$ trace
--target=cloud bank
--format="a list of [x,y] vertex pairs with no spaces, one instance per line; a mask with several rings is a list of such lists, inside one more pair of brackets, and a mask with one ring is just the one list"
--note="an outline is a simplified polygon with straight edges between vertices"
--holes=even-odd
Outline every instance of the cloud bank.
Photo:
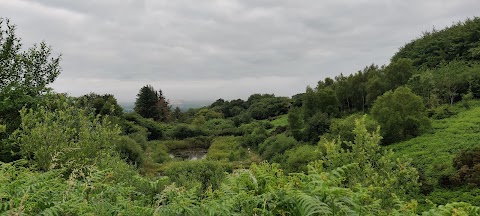
[[289,96],[303,91],[307,85],[314,85],[319,80],[329,76],[353,73],[372,63],[379,64],[388,64],[390,58],[402,45],[434,27],[438,29],[476,15],[480,9],[480,2],[475,0],[430,0],[420,1],[406,0],[400,1],[386,0],[328,0],[324,1],[306,0],[174,0],[107,0],[97,1],[91,0],[75,1],[53,0],[0,0],[0,13],[17,25],[17,32],[26,46],[45,40],[57,52],[62,54],[62,74],[52,86],[56,91],[79,95],[91,92],[112,93],[121,101],[133,101],[140,87],[150,84],[162,89],[168,98],[175,100],[213,100],[221,97],[226,99],[245,98],[254,93],[274,93],[278,95]]

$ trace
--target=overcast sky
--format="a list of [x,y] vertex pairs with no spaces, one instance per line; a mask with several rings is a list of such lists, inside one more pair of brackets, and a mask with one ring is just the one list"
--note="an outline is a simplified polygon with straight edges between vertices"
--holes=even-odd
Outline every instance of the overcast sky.
[[63,71],[52,87],[59,92],[67,92],[75,96],[92,92],[114,94],[121,102],[134,101],[139,89],[147,83],[161,89],[170,100],[204,100],[246,98],[253,93],[272,93],[282,96],[289,96],[304,91],[307,85],[315,85],[318,80],[331,76],[353,73],[372,63],[380,65],[388,64],[390,58],[401,46],[434,27],[438,29],[480,14],[480,1],[476,0],[271,0],[80,0],[76,1],[58,0],[0,0],[0,16],[7,17],[17,25],[17,33],[27,47],[43,40],[53,47],[55,53],[61,53]]

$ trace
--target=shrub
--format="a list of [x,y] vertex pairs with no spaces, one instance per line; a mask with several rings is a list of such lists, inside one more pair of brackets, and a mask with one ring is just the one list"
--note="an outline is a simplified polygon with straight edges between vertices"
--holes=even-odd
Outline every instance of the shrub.
[[261,155],[263,159],[269,160],[273,158],[273,157],[277,155],[282,154],[287,150],[292,148],[296,146],[298,143],[293,137],[289,137],[283,134],[278,135],[267,138],[263,143],[262,142],[259,146],[259,152]]
[[203,136],[207,135],[207,133],[201,129],[197,127],[191,125],[185,124],[181,123],[183,124],[178,124],[174,126],[172,130],[170,132],[170,136],[175,139],[185,139],[190,137]]
[[[341,140],[353,142],[355,137],[355,135],[353,131],[355,127],[355,120],[360,119],[364,116],[360,114],[354,114],[342,119],[336,119],[332,120],[332,125],[331,123],[329,133],[335,138],[339,136],[340,136]],[[377,129],[378,125],[378,124],[374,119],[367,115],[366,119],[365,120],[365,126],[367,127],[367,131],[372,132],[373,132]]]
[[451,178],[451,181],[458,184],[465,184],[480,185],[480,148],[477,147],[472,149],[462,150],[453,160],[453,165],[457,171]]
[[238,139],[238,137],[228,136],[230,137],[219,137],[214,140],[211,146],[208,150],[207,157],[209,159],[217,160],[221,160],[228,159],[229,161],[233,161],[242,159],[246,154],[246,152],[244,148],[240,147]]
[[21,153],[23,157],[30,160],[42,170],[48,170],[55,167],[64,167],[73,168],[95,163],[99,158],[102,153],[112,153],[116,143],[120,138],[119,134],[120,130],[116,127],[112,126],[106,119],[87,114],[85,110],[71,106],[65,108],[51,111],[44,107],[40,107],[37,111],[22,109],[21,114],[22,121],[21,130],[16,130],[10,139],[20,147]]
[[141,146],[134,140],[128,137],[124,136],[122,136],[116,143],[115,151],[119,152],[121,158],[125,159],[129,164],[138,166],[142,164],[143,162],[143,158],[144,152]]
[[302,145],[286,151],[284,154],[285,161],[282,165],[287,172],[300,172],[307,173],[307,166],[310,162],[321,159],[322,155],[322,152],[318,150],[316,146],[306,145]]
[[252,130],[250,133],[250,130],[244,128],[244,133],[246,134],[242,137],[241,141],[241,145],[244,147],[248,148],[257,149],[258,145],[266,140],[268,136],[267,131],[264,127],[263,127],[260,126]]
[[221,119],[213,119],[208,121],[203,124],[203,128],[204,128],[211,134],[219,136],[237,135],[242,135],[242,131],[237,127],[235,126],[233,121],[229,120]]
[[400,87],[393,91],[389,91],[377,98],[372,108],[371,113],[372,117],[380,124],[383,138],[384,136],[383,144],[389,144],[408,139],[417,136],[430,127],[430,122],[426,115],[426,109],[421,98],[413,93],[408,87]]
[[429,116],[430,117],[434,119],[442,119],[450,117],[456,114],[455,112],[450,105],[442,105],[433,109],[430,109],[428,114]]
[[148,140],[156,140],[164,138],[164,129],[161,124],[157,122],[152,119],[148,119],[144,118],[138,114],[136,113],[128,113],[130,114],[125,114],[125,119],[129,121],[133,122],[147,129],[149,133],[148,134]]
[[196,184],[200,184],[202,190],[206,190],[208,187],[212,187],[212,189],[218,189],[227,172],[231,172],[231,168],[226,164],[222,162],[218,161],[200,160],[190,161],[174,162],[167,164],[163,171],[163,174],[171,179],[171,181],[181,186],[196,186]]
[[155,162],[160,164],[171,160],[168,149],[165,145],[164,143],[156,141],[151,141],[149,144],[150,150],[151,152],[150,153],[151,159]]
[[236,127],[238,127],[243,124],[247,124],[252,122],[253,120],[249,112],[244,112],[242,113],[231,118],[231,119]]
[[330,119],[328,115],[326,113],[318,112],[307,121],[306,127],[304,132],[306,141],[308,141],[312,143],[316,143],[320,140],[320,136],[327,132],[330,126]]

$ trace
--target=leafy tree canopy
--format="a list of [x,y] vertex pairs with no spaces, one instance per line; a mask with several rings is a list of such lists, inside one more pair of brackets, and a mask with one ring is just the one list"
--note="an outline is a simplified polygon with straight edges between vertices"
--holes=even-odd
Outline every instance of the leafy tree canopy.
[[380,124],[385,143],[387,144],[407,139],[408,138],[418,136],[421,132],[430,127],[430,122],[426,115],[426,109],[421,98],[413,93],[408,87],[400,87],[393,91],[389,91],[378,98],[375,102],[371,112],[372,117]]

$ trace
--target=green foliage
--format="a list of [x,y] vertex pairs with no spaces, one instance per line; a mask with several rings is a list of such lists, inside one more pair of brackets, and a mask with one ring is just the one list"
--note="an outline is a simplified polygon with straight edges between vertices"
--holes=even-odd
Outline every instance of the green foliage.
[[115,144],[115,149],[119,154],[120,157],[124,159],[130,164],[134,165],[139,166],[143,163],[143,160],[144,152],[141,145],[139,144],[134,140],[128,137],[124,136],[123,136],[119,138],[119,139]]
[[[41,97],[50,90],[47,85],[55,81],[61,70],[59,63],[60,61],[60,56],[52,57],[52,49],[43,42],[38,45],[36,44],[29,48],[23,47],[20,38],[16,34],[16,28],[8,19],[0,18],[0,115],[1,123],[6,126],[4,134],[0,134],[0,143],[14,131],[19,127],[21,121],[19,111],[24,107],[32,108],[39,103]],[[0,161],[12,161],[19,158],[15,156],[12,156],[11,152],[18,152],[18,146],[0,144]]]
[[388,144],[408,139],[419,135],[430,127],[430,122],[426,115],[426,110],[421,98],[413,93],[408,87],[401,87],[393,91],[389,91],[387,92],[376,100],[371,112],[372,117],[380,124],[385,144]]
[[443,63],[432,69],[421,70],[421,71],[410,78],[408,85],[414,92],[423,97],[425,103],[430,108],[436,108],[440,103],[444,103],[452,105],[461,99],[461,96],[470,94],[471,98],[478,97],[480,91],[479,87],[480,81],[480,65],[477,63],[473,63],[462,61],[452,61],[447,63]]
[[394,61],[392,61],[385,69],[385,79],[386,77],[388,83],[389,89],[395,89],[406,84],[410,78],[415,72],[416,68],[413,66],[413,61],[409,59],[401,58]]
[[[457,111],[459,113],[448,118],[432,121],[433,133],[427,133],[413,139],[388,146],[399,156],[404,155],[414,159],[412,162],[414,166],[426,176],[428,182],[434,185],[434,191],[426,197],[434,203],[439,205],[454,201],[457,202],[469,202],[476,206],[480,205],[480,200],[474,197],[480,196],[480,190],[473,188],[464,189],[464,188],[441,189],[438,182],[443,176],[451,176],[456,172],[452,164],[454,157],[459,154],[461,150],[473,148],[477,146],[480,139],[480,108],[477,104],[469,110]],[[451,108],[457,109],[462,105],[457,105]]]
[[222,99],[218,99],[218,100],[211,104],[210,107],[211,109],[222,113],[225,118],[228,118],[237,116],[245,112],[245,111],[248,107],[248,103],[240,99],[238,99],[230,101],[226,101]]
[[311,162],[321,159],[323,155],[321,151],[315,146],[307,145],[302,145],[289,150],[284,153],[283,157],[279,157],[279,159],[283,159],[283,161],[278,161],[282,166],[285,170],[285,171],[290,173],[295,172],[300,172],[307,173],[308,169],[307,165]]
[[297,107],[293,107],[289,112],[288,117],[288,129],[292,135],[296,140],[303,140],[303,135],[302,130],[304,126],[301,109]]
[[336,95],[334,91],[329,87],[320,88],[314,89],[307,87],[306,92],[303,96],[302,100],[303,104],[302,108],[303,110],[303,117],[305,122],[306,122],[317,113],[319,112],[328,114],[330,116],[335,116],[338,112],[339,103]]
[[151,119],[147,119],[143,117],[136,113],[127,113],[129,114],[125,114],[124,118],[128,121],[130,121],[136,124],[137,125],[132,125],[128,123],[124,123],[126,124],[124,130],[126,134],[136,133],[137,132],[142,133],[142,129],[137,127],[139,126],[144,128],[148,130],[148,134],[147,136],[148,140],[156,140],[164,138],[165,134],[164,135],[164,130],[165,130],[161,123],[159,123]]
[[430,32],[426,32],[419,38],[405,45],[392,57],[392,61],[402,58],[408,58],[413,60],[413,64],[418,68],[423,67],[434,68],[439,65],[444,61],[460,60],[471,61],[476,61],[480,60],[480,53],[478,47],[480,47],[480,34],[478,34],[478,30],[480,27],[480,18],[477,17],[453,24],[452,26],[441,30],[434,29]]
[[440,119],[444,119],[452,116],[456,114],[455,110],[449,105],[442,105],[430,110],[429,111],[429,115],[431,118],[439,120]]
[[165,162],[170,161],[169,149],[168,148],[163,142],[157,141],[151,141],[150,140],[148,149],[150,153],[150,156],[153,162],[160,164]]
[[370,134],[365,125],[365,117],[356,121],[356,125],[354,130],[355,136],[354,142],[347,142],[348,148],[346,149],[342,148],[342,142],[337,140],[327,141],[320,142],[320,147],[324,149],[325,153],[323,160],[323,164],[327,170],[333,170],[345,164],[355,164],[349,169],[345,170],[345,176],[349,176],[342,183],[347,187],[351,188],[358,184],[369,188],[372,192],[372,196],[380,200],[383,208],[390,208],[395,201],[392,198],[392,194],[403,197],[409,194],[415,194],[418,190],[418,171],[412,166],[410,161],[402,158],[393,158],[393,151],[382,151],[380,144],[381,137],[378,130]]
[[267,140],[268,135],[267,131],[263,125],[258,123],[252,123],[250,124],[242,125],[241,129],[242,129],[245,135],[242,138],[241,143],[243,147],[251,148],[253,149],[257,149],[258,145],[263,142],[266,138]]
[[33,96],[42,95],[47,89],[47,85],[53,82],[60,73],[61,70],[59,65],[60,57],[51,57],[52,49],[43,42],[38,45],[36,44],[30,48],[24,49],[19,38],[15,33],[16,28],[6,19],[0,18],[0,91],[7,90],[11,90],[19,88],[26,91],[24,95]]
[[240,136],[238,135],[243,135],[242,131],[237,127],[235,127],[234,122],[230,120],[222,119],[212,119],[204,123],[202,128],[206,129],[206,132],[207,130],[209,134],[220,136],[224,136],[235,135]]
[[223,118],[223,114],[209,109],[203,108],[204,109],[201,109],[195,114],[195,118],[202,118],[206,121],[214,119],[219,119]]
[[150,85],[146,85],[140,89],[135,102],[135,109],[134,107],[135,112],[145,118],[151,118],[157,121],[168,122],[170,115],[170,107],[161,90],[157,91]]
[[93,93],[89,93],[91,94],[85,95],[83,96],[78,99],[81,105],[81,106],[93,108],[96,115],[122,116],[123,114],[123,109],[118,103],[116,99],[113,95],[109,94],[100,95]]
[[278,155],[282,154],[287,150],[291,149],[297,145],[298,145],[298,141],[291,137],[289,137],[283,134],[279,134],[268,138],[262,143],[259,146],[258,150],[263,159],[268,160],[269,160]]
[[231,118],[231,119],[236,127],[238,127],[243,124],[248,124],[252,122],[253,120],[250,113],[246,112],[243,113],[238,115],[237,115]]
[[480,78],[478,74],[480,70],[480,65],[469,66],[466,62],[456,61],[452,61],[447,64],[443,64],[437,69],[433,73],[435,74],[433,78],[437,84],[436,87],[438,89],[438,93],[444,103],[448,103],[451,105],[460,98],[461,94],[466,94],[469,89],[472,82],[480,82]]
[[461,184],[467,184],[476,185],[476,186],[480,185],[480,147],[471,149],[463,150],[453,159],[453,165],[457,171],[451,178],[454,183]]
[[433,208],[432,209],[428,211],[423,213],[422,215],[428,216],[447,215],[470,216],[468,215],[479,215],[480,213],[480,208],[467,203],[460,202],[458,203],[451,203]]
[[158,141],[154,143],[160,143],[165,146],[168,150],[169,151],[179,150],[186,149],[193,149],[200,148],[207,149],[211,146],[212,139],[211,137],[201,136],[196,136],[198,137],[185,138],[187,139],[179,140],[172,140]]
[[192,137],[201,136],[207,135],[207,133],[201,128],[187,124],[181,123],[180,124],[176,124],[169,132],[169,137],[171,137],[175,139],[184,139]]
[[[355,127],[355,122],[359,119],[363,118],[364,115],[358,114],[353,114],[341,119],[333,119],[331,124],[330,126],[329,133],[334,137],[340,137],[341,140],[349,142],[353,142],[355,137],[354,131]],[[373,132],[377,129],[378,125],[378,124],[371,116],[367,115],[366,114],[365,121],[365,125],[367,129],[368,132]]]
[[219,161],[199,160],[195,161],[191,161],[173,162],[167,164],[163,169],[163,174],[171,179],[171,181],[181,186],[186,186],[193,187],[200,186],[203,191],[210,187],[214,189],[218,189],[222,181],[225,177],[227,171],[231,171],[231,168],[224,163]]
[[[290,101],[288,98],[284,97],[266,97],[268,98],[263,98],[258,100],[254,100],[248,103],[252,103],[248,109],[248,111],[253,119],[259,120],[268,119],[268,118],[283,115],[288,113],[288,110],[290,105]],[[250,97],[249,100],[250,101]]]
[[119,129],[113,126],[103,118],[95,117],[88,114],[85,110],[71,106],[66,105],[65,108],[52,111],[45,107],[40,107],[35,111],[31,109],[22,109],[21,114],[22,120],[21,129],[16,131],[11,137],[11,141],[20,147],[20,151],[23,157],[30,159],[42,170],[47,170],[57,166],[73,168],[95,163],[99,156],[103,152],[110,152],[113,148],[115,143],[119,138]]
[[[160,192],[165,184],[165,180],[160,180],[152,182],[146,180],[142,178],[137,174],[129,175],[130,182],[128,185],[116,182],[113,177],[114,172],[110,170],[101,170],[95,167],[87,166],[81,169],[74,170],[67,178],[63,178],[60,170],[53,170],[45,172],[36,172],[24,167],[25,163],[20,162],[5,164],[0,162],[0,214],[5,215],[152,215],[154,210],[151,206],[149,199],[153,199],[153,195],[145,192]],[[133,188],[131,185],[137,185]]]
[[240,146],[239,139],[238,137],[228,136],[230,137],[219,137],[214,139],[209,149],[208,150],[207,157],[208,159],[217,160],[224,160],[233,161],[245,159],[247,152],[245,149]]
[[331,121],[329,117],[326,113],[318,112],[307,121],[304,131],[304,136],[305,140],[310,142],[312,143],[316,143],[320,140],[320,136],[327,132],[330,126]]

